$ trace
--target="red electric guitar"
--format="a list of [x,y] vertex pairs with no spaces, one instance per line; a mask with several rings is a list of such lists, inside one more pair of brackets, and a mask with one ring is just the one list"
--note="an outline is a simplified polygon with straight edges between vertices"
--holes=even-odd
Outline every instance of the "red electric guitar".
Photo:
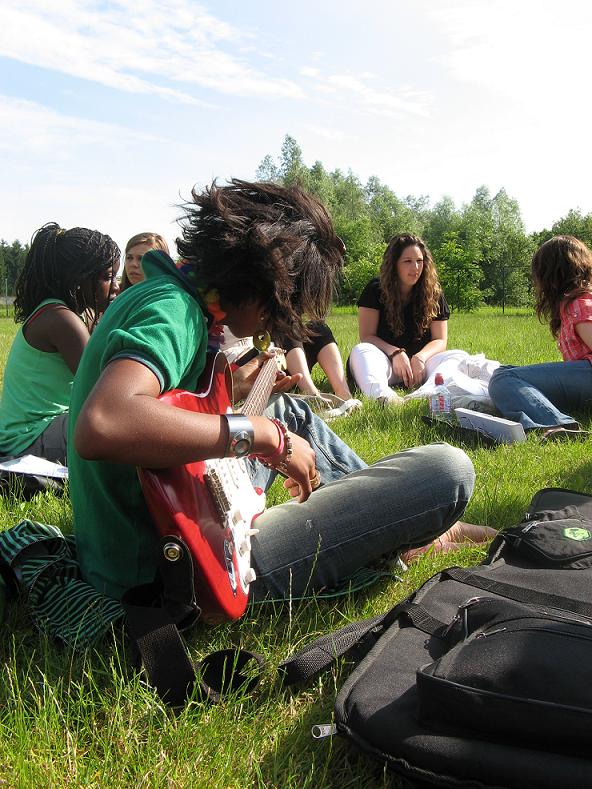
[[[262,489],[253,489],[245,459],[226,458],[194,462],[166,469],[137,469],[149,511],[160,534],[179,538],[187,545],[193,560],[197,598],[204,620],[211,623],[238,618],[244,613],[248,599],[249,585],[256,577],[250,562],[250,537],[258,531],[253,528],[253,521],[265,508],[265,497]],[[209,355],[198,393],[174,389],[158,398],[168,404],[199,413],[220,414],[232,412],[232,379],[224,354]],[[264,362],[253,387],[240,411],[247,415],[257,415],[263,412],[275,381],[278,367],[278,354]],[[174,559],[179,546],[165,543],[163,549],[168,558]]]

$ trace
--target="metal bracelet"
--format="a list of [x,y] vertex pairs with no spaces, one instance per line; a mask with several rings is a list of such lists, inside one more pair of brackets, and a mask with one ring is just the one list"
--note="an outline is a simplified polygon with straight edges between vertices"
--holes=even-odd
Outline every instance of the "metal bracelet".
[[226,450],[226,456],[235,457],[244,457],[249,454],[254,442],[254,428],[249,418],[242,414],[224,414],[223,416],[227,423],[229,433],[228,442]]

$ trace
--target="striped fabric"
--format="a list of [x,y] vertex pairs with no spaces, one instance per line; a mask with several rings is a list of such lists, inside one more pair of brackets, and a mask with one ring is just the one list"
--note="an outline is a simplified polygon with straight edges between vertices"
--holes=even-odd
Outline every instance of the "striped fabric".
[[77,561],[74,537],[65,537],[57,527],[28,520],[24,520],[10,529],[0,533],[0,559],[12,569],[21,594],[28,606],[33,621],[40,631],[63,642],[72,647],[83,648],[90,645],[109,631],[114,623],[122,619],[124,612],[119,602],[101,595],[92,587],[81,579]]

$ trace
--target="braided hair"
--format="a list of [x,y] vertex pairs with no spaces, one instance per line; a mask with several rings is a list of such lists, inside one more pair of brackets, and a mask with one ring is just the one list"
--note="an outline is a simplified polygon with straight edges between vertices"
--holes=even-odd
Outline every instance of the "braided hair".
[[271,334],[305,340],[311,335],[302,318],[304,313],[312,320],[324,318],[330,304],[335,278],[343,264],[344,243],[337,236],[327,211],[317,198],[296,187],[285,187],[270,183],[251,183],[233,178],[227,186],[218,187],[215,182],[202,192],[192,191],[192,202],[185,205],[185,214],[181,221],[182,238],[177,239],[178,252],[191,265],[194,282],[202,290],[217,289],[221,299],[237,306],[259,298],[269,318]]
[[96,294],[99,280],[105,273],[118,267],[120,255],[119,247],[110,237],[95,230],[78,227],[66,230],[53,222],[43,226],[33,235],[23,268],[16,283],[15,312],[15,323],[24,322],[27,318],[43,300],[50,298],[60,299],[77,314],[87,316],[90,323],[89,330],[93,329],[98,319]]

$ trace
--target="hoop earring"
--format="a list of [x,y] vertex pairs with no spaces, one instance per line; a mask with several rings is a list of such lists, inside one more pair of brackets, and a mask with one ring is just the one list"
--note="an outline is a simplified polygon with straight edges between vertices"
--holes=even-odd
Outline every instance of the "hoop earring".
[[253,344],[256,349],[261,352],[266,351],[269,347],[271,342],[271,338],[269,332],[262,330],[263,331],[256,332],[253,336]]

